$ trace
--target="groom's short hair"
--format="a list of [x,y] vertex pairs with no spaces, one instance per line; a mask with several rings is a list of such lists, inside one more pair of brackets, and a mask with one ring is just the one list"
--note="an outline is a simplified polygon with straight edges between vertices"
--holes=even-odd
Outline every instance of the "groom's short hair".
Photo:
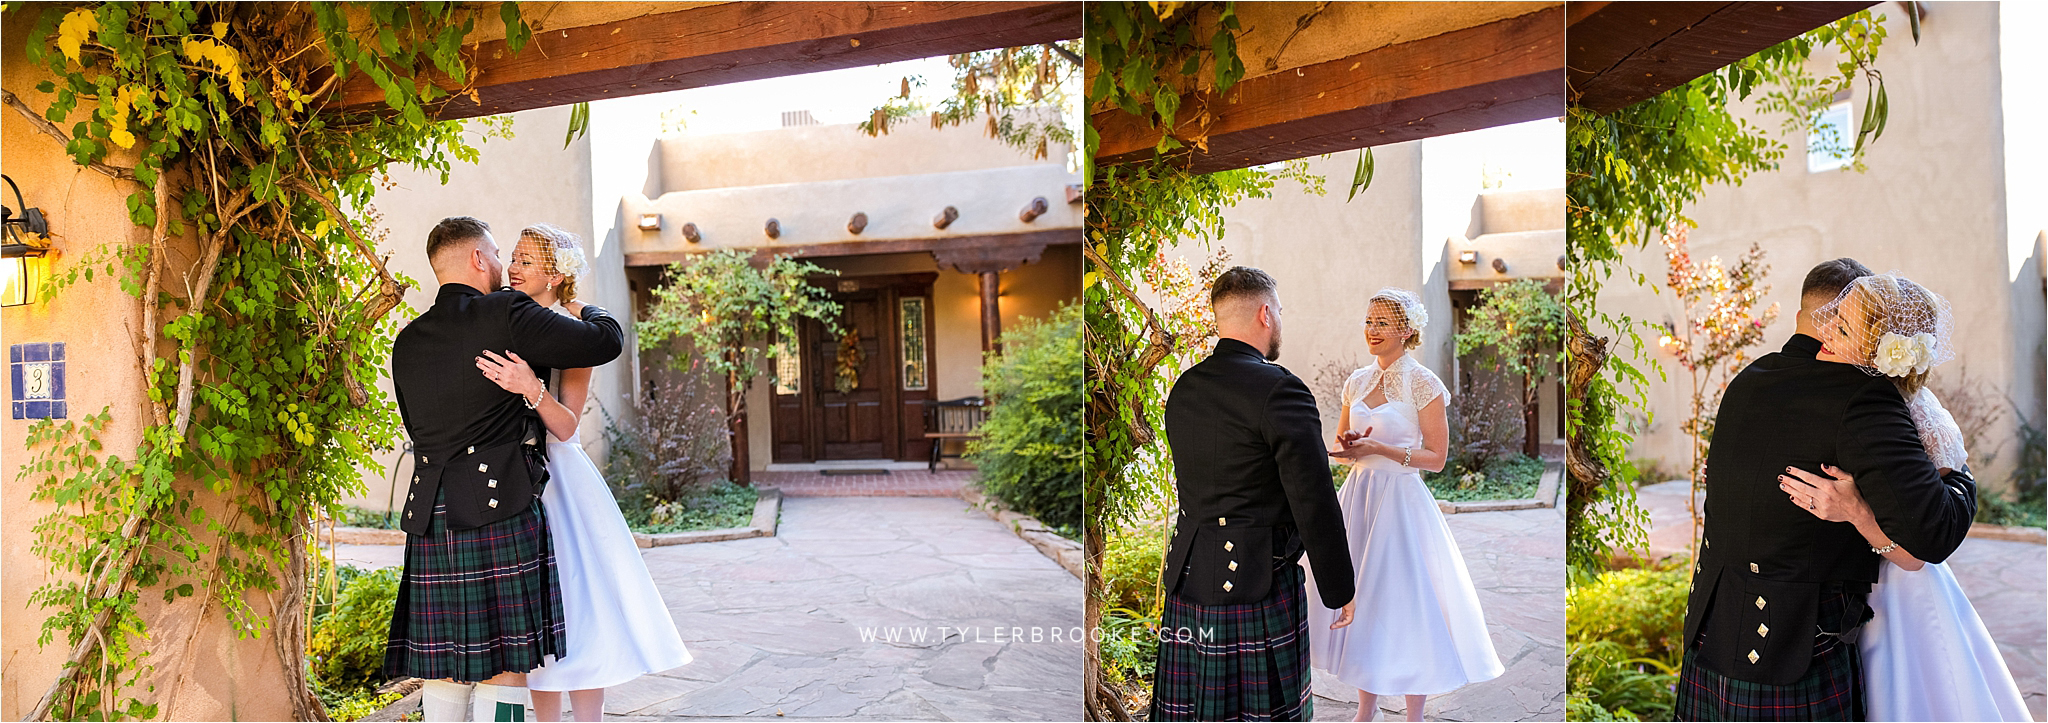
[[1212,285],[1210,302],[1213,307],[1229,299],[1244,296],[1265,296],[1273,294],[1278,286],[1276,280],[1266,272],[1257,268],[1242,266],[1235,266],[1225,271],[1216,278]]
[[1853,258],[1843,257],[1820,263],[1812,268],[1804,278],[1801,289],[1801,298],[1821,296],[1831,299],[1837,296],[1855,280],[1874,274],[1871,270]]
[[439,256],[443,251],[459,244],[481,238],[488,233],[489,227],[485,222],[470,216],[456,216],[443,219],[429,232],[427,242],[427,253],[430,263]]

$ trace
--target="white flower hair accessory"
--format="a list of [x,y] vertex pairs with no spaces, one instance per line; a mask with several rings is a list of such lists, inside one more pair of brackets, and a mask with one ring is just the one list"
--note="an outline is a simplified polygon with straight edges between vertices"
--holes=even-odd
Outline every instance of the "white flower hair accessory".
[[1374,301],[1387,301],[1396,305],[1402,312],[1410,331],[1421,332],[1428,326],[1428,313],[1421,298],[1408,290],[1392,287],[1385,287],[1374,293],[1368,300],[1368,306]]
[[554,256],[556,271],[566,277],[579,278],[588,270],[588,263],[581,248],[573,246],[557,246],[554,250]]
[[1922,347],[1915,338],[1889,332],[1882,336],[1870,364],[1887,377],[1903,377],[1926,369],[1926,363],[1931,356],[1931,351]]
[[1824,334],[1847,344],[1847,348],[1868,350],[1869,358],[1852,362],[1870,374],[1899,378],[1923,374],[1956,356],[1951,340],[1955,323],[1947,300],[1896,272],[1857,278],[1834,299],[1813,312],[1812,318]]

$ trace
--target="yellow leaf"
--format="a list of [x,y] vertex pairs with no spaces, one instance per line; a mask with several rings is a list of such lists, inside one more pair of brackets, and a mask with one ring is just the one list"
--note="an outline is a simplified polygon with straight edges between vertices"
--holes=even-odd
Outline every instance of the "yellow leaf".
[[99,27],[99,22],[93,10],[81,8],[69,12],[60,24],[58,44],[60,49],[67,58],[74,62],[79,62],[82,45]]
[[137,140],[133,133],[125,128],[118,128],[110,130],[109,138],[112,142],[124,149],[129,149],[133,147]]
[[333,227],[332,219],[323,219],[316,227],[313,232],[314,238],[324,238]]
[[195,61],[204,60],[210,62],[220,74],[228,80],[230,92],[238,100],[246,100],[244,93],[245,82],[241,73],[238,53],[231,48],[206,38],[196,40],[188,38],[182,44],[183,53],[190,59]]
[[225,34],[229,28],[229,24],[225,22],[217,22],[212,24],[212,35],[217,39],[224,39]]

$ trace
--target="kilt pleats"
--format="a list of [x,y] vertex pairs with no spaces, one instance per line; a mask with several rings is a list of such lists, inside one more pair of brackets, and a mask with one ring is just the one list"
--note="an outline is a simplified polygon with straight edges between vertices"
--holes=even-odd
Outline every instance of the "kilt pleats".
[[1152,719],[1159,721],[1308,721],[1312,716],[1304,572],[1299,565],[1289,564],[1274,572],[1272,592],[1262,601],[1240,605],[1200,606],[1170,595],[1162,615],[1159,652],[1155,674]]
[[409,676],[475,683],[505,672],[525,673],[566,650],[564,617],[552,544],[541,503],[536,499],[530,511],[499,522],[468,530],[451,530],[446,525],[445,500],[437,500],[428,534],[408,537],[403,574],[392,619],[383,672],[389,678]]

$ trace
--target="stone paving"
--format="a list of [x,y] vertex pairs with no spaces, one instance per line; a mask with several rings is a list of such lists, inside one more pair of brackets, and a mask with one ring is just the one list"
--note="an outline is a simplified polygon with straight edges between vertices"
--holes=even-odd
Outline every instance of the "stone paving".
[[[1559,508],[1525,510],[1460,513],[1446,516],[1476,586],[1494,646],[1507,670],[1501,677],[1429,699],[1424,707],[1427,720],[1462,721],[1563,721],[1565,704],[1565,550],[1563,514]],[[1350,720],[1357,711],[1356,691],[1320,669],[1315,675],[1315,720]],[[1405,699],[1383,697],[1379,703],[1381,720],[1403,720]]]
[[[2036,721],[2048,719],[2048,665],[2044,665],[2044,651],[2048,651],[2048,548],[2036,543],[1971,537],[1946,561],[1997,644]],[[1690,486],[1682,480],[1641,487],[1639,501],[1652,515],[1651,554],[1658,557],[1673,553],[1688,554],[1692,533],[1686,499]]]
[[[694,658],[691,664],[609,689],[606,712],[614,720],[735,719],[891,720],[1080,720],[1081,616],[1080,581],[987,515],[952,497],[785,498],[777,537],[645,549],[642,555]],[[401,548],[367,551],[344,545],[343,559],[366,559]]]
[[886,474],[826,475],[815,471],[793,472],[754,472],[753,483],[759,487],[775,487],[781,489],[786,497],[906,496],[911,497],[958,497],[962,486],[974,480],[975,471],[967,470],[941,470],[935,473],[919,468],[914,470],[891,470]]

